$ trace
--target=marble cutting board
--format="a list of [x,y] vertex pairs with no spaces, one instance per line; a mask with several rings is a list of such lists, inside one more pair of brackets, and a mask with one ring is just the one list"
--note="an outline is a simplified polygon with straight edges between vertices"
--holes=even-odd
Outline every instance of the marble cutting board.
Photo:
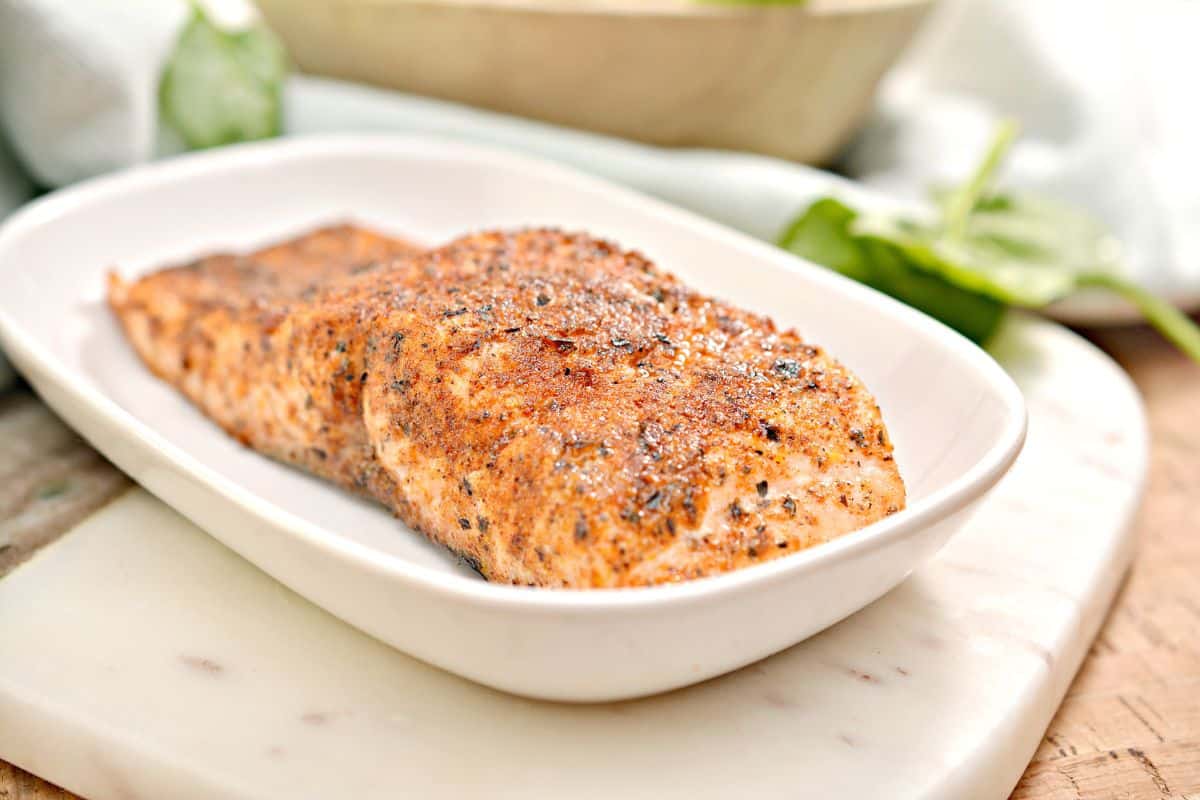
[[966,530],[907,582],[868,608],[803,644],[723,678],[646,700],[591,706],[558,705],[506,696],[424,665],[346,626],[256,570],[140,489],[129,490],[0,580],[0,757],[95,800],[134,798],[522,797],[549,798],[676,797],[1005,798],[1019,777],[1101,622],[1132,553],[1131,523],[1146,475],[1146,437],[1140,401],[1124,374],[1091,346],[1056,325],[1014,318],[992,350],[1026,392],[1031,416],[1027,449]]

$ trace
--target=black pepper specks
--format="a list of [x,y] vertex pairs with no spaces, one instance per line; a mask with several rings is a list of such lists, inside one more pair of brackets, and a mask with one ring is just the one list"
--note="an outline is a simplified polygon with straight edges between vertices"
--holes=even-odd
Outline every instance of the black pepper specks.
[[467,313],[468,309],[465,307],[458,307],[458,308],[446,310],[443,314],[444,317],[449,318],[456,317]]
[[769,485],[766,480],[761,480],[756,485],[756,490],[760,498],[764,498],[768,495]]
[[694,495],[694,487],[689,486],[686,491],[682,502],[682,506],[692,521],[695,521],[697,510]]
[[537,295],[536,300],[536,305],[540,307],[547,305],[551,302],[551,298],[547,294],[542,293]]
[[768,441],[777,442],[780,440],[780,433],[778,427],[764,422],[761,425],[762,432]]
[[586,541],[589,532],[586,520],[581,516],[576,520],[574,528],[574,536],[575,540],[581,542]]
[[464,492],[469,496],[473,496],[473,488],[468,478],[464,477],[461,481],[461,487]]
[[791,516],[795,516],[797,508],[794,500],[789,496],[785,496],[782,502],[782,506],[787,513]]
[[458,523],[461,529],[466,530],[471,530],[471,523],[469,519],[465,517],[461,517],[458,519]]
[[795,378],[800,375],[802,368],[800,363],[797,360],[780,358],[776,360],[772,368],[777,375],[783,378]]
[[729,505],[729,515],[734,520],[738,520],[742,518],[745,512],[737,501],[735,501]]

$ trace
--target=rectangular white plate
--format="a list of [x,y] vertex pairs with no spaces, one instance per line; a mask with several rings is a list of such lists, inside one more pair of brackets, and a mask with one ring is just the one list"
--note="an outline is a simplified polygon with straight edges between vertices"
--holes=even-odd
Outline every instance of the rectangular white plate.
[[[264,570],[342,618],[417,657],[488,685],[531,696],[580,701],[633,697],[692,683],[752,662],[811,635],[880,596],[946,542],[979,497],[1008,469],[1024,441],[1025,413],[1019,390],[987,354],[947,329],[898,303],[755,240],[656,201],[560,167],[499,151],[417,137],[332,136],[239,147],[186,157],[98,180],[52,195],[24,209],[0,229],[0,341],[47,402],[139,482]],[[528,589],[485,584],[378,508],[239,447],[140,365],[102,305],[104,272],[117,264],[128,275],[217,248],[248,248],[341,218],[431,243],[487,227],[547,225],[586,230],[640,251],[699,288],[768,314],[829,349],[862,377],[882,407],[910,493],[908,510],[827,545],[732,574],[672,587],[592,592]]]

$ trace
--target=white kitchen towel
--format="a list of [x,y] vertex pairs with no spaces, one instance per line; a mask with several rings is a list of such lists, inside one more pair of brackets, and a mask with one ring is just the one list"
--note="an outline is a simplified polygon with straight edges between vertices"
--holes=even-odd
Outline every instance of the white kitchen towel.
[[895,196],[919,197],[931,183],[956,182],[971,171],[1001,117],[1018,119],[1023,134],[1011,153],[1004,181],[1008,187],[1057,198],[1089,211],[1123,241],[1128,274],[1149,288],[1190,304],[1200,292],[1200,115],[1196,85],[1200,72],[1200,4],[1190,0],[1076,3],[1035,0],[946,0],[883,84],[873,116],[845,157],[845,166],[854,177]]
[[156,151],[159,77],[189,12],[186,0],[87,0],[81,3],[58,0],[5,0],[0,3],[0,125],[25,168],[41,185],[57,186],[148,160]]
[[[188,0],[0,0],[0,220],[34,193],[28,175],[38,184],[52,188],[143,162],[177,147],[172,136],[159,124],[158,87],[164,66],[174,49],[191,8]],[[218,21],[235,26],[246,19],[250,7],[245,0],[206,0],[202,6]],[[12,381],[12,372],[0,353],[0,390]]]
[[[54,187],[148,160],[155,154],[158,131],[157,91],[160,72],[188,15],[187,0],[1,0],[0,5],[0,140],[8,139],[11,155],[0,142],[0,219],[33,194],[28,175],[44,186]],[[0,391],[14,379],[10,367],[0,353]]]
[[[1,0],[0,5],[0,128],[28,173],[41,185],[55,187],[146,161],[178,149],[178,139],[159,123],[159,83],[191,10],[191,0]],[[200,0],[199,5],[220,27],[241,28],[255,17],[249,0]]]

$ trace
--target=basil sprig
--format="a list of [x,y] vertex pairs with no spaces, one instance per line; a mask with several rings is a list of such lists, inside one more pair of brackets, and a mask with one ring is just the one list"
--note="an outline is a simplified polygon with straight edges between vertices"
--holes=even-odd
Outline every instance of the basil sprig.
[[189,148],[206,148],[279,135],[282,123],[282,90],[287,71],[286,51],[273,33],[260,22],[240,31],[223,31],[197,5],[193,5],[191,16],[165,69],[159,88],[160,106],[163,118],[176,130]]
[[1101,289],[1117,293],[1134,304],[1149,323],[1193,359],[1200,362],[1200,329],[1184,314],[1121,276],[1120,243],[1086,214],[1047,199],[1000,193],[992,189],[994,177],[1016,135],[1016,125],[1004,122],[976,172],[958,188],[934,193],[938,212],[929,219],[857,211],[833,197],[818,199],[783,232],[778,244],[797,255],[837,271],[912,305],[982,344],[996,331],[1008,306],[1037,309],[1085,289]]

